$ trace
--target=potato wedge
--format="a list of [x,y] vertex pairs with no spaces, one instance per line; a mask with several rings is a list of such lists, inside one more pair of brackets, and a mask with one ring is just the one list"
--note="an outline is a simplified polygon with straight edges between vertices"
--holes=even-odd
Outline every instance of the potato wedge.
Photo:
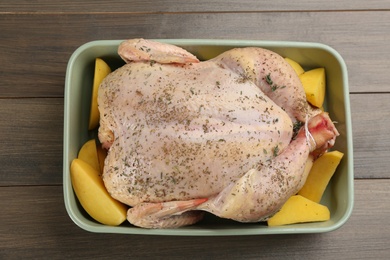
[[82,160],[92,166],[96,171],[100,173],[101,172],[100,165],[98,158],[98,155],[96,143],[95,139],[92,139],[83,144],[78,154],[78,158]]
[[295,61],[291,59],[286,57],[285,59],[292,67],[298,76],[304,73],[304,69],[302,68],[300,64]]
[[95,58],[95,66],[93,84],[92,90],[91,101],[90,110],[89,125],[88,129],[91,130],[97,127],[98,126],[100,117],[98,107],[97,100],[98,90],[99,86],[104,78],[110,73],[111,73],[111,69],[106,62],[99,58]]
[[279,212],[278,212],[267,221],[268,226],[278,226],[299,223],[310,222],[325,221],[330,219],[330,213],[329,209],[325,206],[314,202],[300,195],[291,196],[283,206]]
[[316,68],[318,69],[313,69],[305,72],[299,76],[305,91],[307,100],[310,104],[316,107],[321,108],[323,105],[325,94],[326,79],[325,70],[324,68]]
[[82,206],[91,217],[102,224],[115,226],[120,224],[126,220],[127,206],[112,198],[107,191],[102,180],[97,171],[88,164],[80,159],[74,159],[71,164],[71,169],[70,167],[72,185],[78,199]]
[[304,185],[298,193],[298,194],[318,203],[320,202],[324,192],[331,178],[334,174],[343,156],[343,153],[336,151],[332,151],[324,154],[315,161],[314,162],[309,174]]

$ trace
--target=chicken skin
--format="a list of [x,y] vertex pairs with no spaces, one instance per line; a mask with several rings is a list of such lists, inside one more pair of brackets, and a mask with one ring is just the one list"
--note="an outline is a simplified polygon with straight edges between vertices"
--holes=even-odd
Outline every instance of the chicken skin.
[[265,220],[279,210],[286,200],[300,189],[305,181],[313,159],[333,145],[338,132],[327,114],[311,107],[306,101],[302,85],[294,71],[278,54],[262,48],[241,48],[233,49],[207,61],[199,61],[195,56],[176,46],[142,39],[124,41],[119,47],[118,54],[128,63],[107,76],[100,86],[98,96],[100,118],[99,139],[108,152],[104,167],[103,178],[106,187],[112,197],[130,206],[128,213],[128,221],[137,226],[148,228],[170,228],[193,224],[200,220],[205,210],[220,217],[243,222],[255,222]]

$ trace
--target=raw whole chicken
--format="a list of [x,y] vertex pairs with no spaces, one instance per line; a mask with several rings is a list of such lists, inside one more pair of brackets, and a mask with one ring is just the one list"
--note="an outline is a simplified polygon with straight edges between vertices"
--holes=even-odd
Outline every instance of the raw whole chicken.
[[127,217],[128,221],[137,226],[148,228],[170,228],[193,224],[200,220],[206,211],[217,216],[243,222],[256,222],[265,220],[277,212],[288,198],[302,187],[314,159],[334,144],[338,132],[327,114],[311,107],[306,101],[304,90],[297,75],[281,56],[269,50],[253,47],[232,49],[212,59],[200,62],[195,56],[181,48],[169,44],[139,39],[125,41],[119,46],[118,53],[127,64],[107,76],[100,86],[98,96],[100,118],[99,139],[108,152],[104,168],[103,179],[106,187],[112,197],[130,206]]

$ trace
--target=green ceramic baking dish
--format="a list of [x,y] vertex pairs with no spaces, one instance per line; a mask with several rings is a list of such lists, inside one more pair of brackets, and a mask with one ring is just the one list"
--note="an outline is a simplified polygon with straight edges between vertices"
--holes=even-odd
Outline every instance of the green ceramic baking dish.
[[169,39],[171,40],[156,40],[181,46],[203,60],[211,58],[229,49],[237,47],[255,46],[269,49],[298,62],[306,69],[321,67],[325,67],[327,76],[327,86],[325,108],[329,113],[332,119],[337,122],[337,127],[340,133],[334,148],[345,154],[323,197],[321,203],[329,207],[331,214],[330,220],[325,222],[295,224],[277,227],[269,227],[264,223],[239,223],[210,215],[206,215],[205,219],[195,225],[174,229],[145,229],[133,226],[126,222],[119,226],[107,226],[94,221],[81,207],[73,191],[70,176],[70,165],[84,142],[96,136],[96,132],[88,132],[88,119],[95,58],[99,57],[105,60],[113,70],[124,64],[117,54],[117,48],[122,40],[111,40],[95,41],[84,44],[75,51],[68,62],[65,84],[64,115],[63,182],[64,202],[70,218],[81,228],[91,232],[152,235],[205,236],[259,235],[272,234],[307,233],[319,233],[332,231],[343,225],[351,215],[354,201],[353,175],[353,151],[351,121],[347,67],[340,54],[327,45],[316,43],[263,41],[231,40]]

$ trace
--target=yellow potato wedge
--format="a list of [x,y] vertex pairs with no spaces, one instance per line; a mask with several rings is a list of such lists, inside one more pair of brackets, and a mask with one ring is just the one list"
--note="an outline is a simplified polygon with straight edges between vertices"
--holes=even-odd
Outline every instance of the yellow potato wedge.
[[126,220],[127,207],[110,196],[105,187],[103,181],[96,170],[87,163],[79,159],[74,159],[71,164],[71,169],[70,167],[72,185],[78,199],[82,206],[90,216],[100,223],[113,226],[119,225]]
[[336,151],[332,151],[324,154],[315,161],[314,162],[306,181],[304,185],[298,193],[300,195],[315,202],[319,203],[328,184],[331,178],[334,174],[343,156],[343,153]]
[[97,100],[98,90],[99,86],[104,78],[110,73],[111,73],[111,69],[106,62],[99,58],[95,58],[95,66],[93,84],[91,99],[90,114],[89,121],[89,125],[88,129],[91,130],[97,127],[98,126],[100,117],[98,107]]
[[78,154],[78,158],[82,160],[92,166],[96,171],[100,173],[101,172],[100,165],[98,158],[98,155],[96,143],[95,139],[92,139],[83,144]]
[[326,80],[325,69],[323,68],[316,68],[318,69],[313,69],[305,72],[299,76],[305,91],[307,101],[314,106],[319,108],[323,106],[325,95]]
[[298,76],[304,73],[304,69],[302,68],[300,64],[295,61],[291,59],[286,57],[285,59],[292,67]]
[[287,201],[282,207],[280,211],[278,212],[267,221],[268,226],[278,226],[299,223],[325,221],[330,219],[330,214],[329,209],[325,206],[314,202],[302,196],[298,195],[295,195],[290,197]]

